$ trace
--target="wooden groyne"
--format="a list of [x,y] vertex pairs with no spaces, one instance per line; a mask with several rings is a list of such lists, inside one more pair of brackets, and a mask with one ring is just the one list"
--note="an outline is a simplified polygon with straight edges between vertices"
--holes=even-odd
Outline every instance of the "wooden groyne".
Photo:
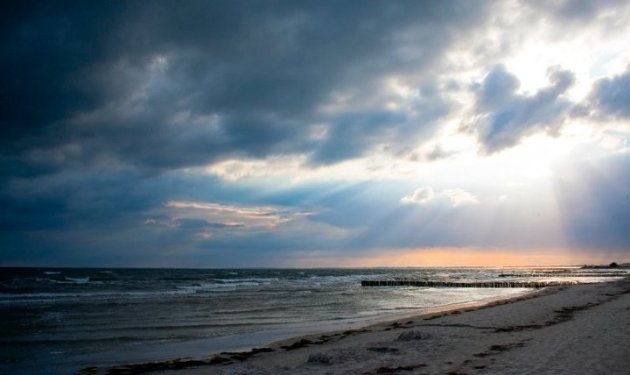
[[601,273],[531,273],[533,274],[522,273],[516,274],[518,273],[499,274],[499,277],[505,278],[510,277],[517,277],[521,278],[528,277],[587,277],[622,277],[628,275],[623,272],[603,272]]
[[362,280],[361,285],[366,287],[381,286],[406,286],[429,287],[473,288],[540,288],[552,286],[563,286],[576,284],[578,282],[572,281],[543,281],[507,282],[499,281],[477,282],[460,282],[438,281],[414,280]]

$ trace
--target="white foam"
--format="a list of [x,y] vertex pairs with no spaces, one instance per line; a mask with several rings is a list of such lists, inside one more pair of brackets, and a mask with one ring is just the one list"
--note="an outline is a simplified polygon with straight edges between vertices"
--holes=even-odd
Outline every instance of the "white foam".
[[91,278],[87,277],[83,278],[71,277],[67,277],[66,275],[65,280],[71,282],[78,284],[84,284],[89,282]]

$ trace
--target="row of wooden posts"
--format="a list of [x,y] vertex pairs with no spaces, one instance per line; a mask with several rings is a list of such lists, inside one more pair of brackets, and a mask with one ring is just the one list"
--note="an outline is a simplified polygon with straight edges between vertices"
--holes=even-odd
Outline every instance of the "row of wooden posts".
[[627,275],[626,273],[618,272],[603,272],[599,273],[533,273],[529,274],[525,273],[517,274],[499,274],[499,277],[561,277],[622,277]]
[[438,281],[414,280],[361,280],[361,286],[407,286],[430,287],[443,287],[466,288],[541,288],[551,286],[558,286],[573,285],[577,283],[574,281],[534,281],[506,282],[499,281],[477,282],[460,282]]

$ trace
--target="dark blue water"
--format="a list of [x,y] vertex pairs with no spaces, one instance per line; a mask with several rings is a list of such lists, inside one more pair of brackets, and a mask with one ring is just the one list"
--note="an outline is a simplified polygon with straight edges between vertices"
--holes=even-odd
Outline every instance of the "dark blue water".
[[518,293],[520,289],[361,288],[361,279],[389,277],[471,280],[495,279],[500,270],[476,269],[246,269],[199,270],[157,269],[6,269],[0,269],[0,374],[40,374],[68,374],[85,367],[185,357],[204,357],[220,351],[243,349],[302,334],[355,327],[427,308]]

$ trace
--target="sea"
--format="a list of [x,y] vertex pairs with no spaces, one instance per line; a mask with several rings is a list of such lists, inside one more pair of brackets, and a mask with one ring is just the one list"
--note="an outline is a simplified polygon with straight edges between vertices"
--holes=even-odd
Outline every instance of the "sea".
[[431,288],[409,287],[361,287],[361,280],[402,278],[407,279],[452,281],[479,281],[498,280],[505,269],[471,268],[399,268],[325,269],[142,269],[0,268],[0,374],[73,374],[82,368],[182,358],[203,358],[222,351],[244,350],[265,345],[275,341],[312,333],[350,329],[454,304],[507,297],[526,291],[521,288]]

